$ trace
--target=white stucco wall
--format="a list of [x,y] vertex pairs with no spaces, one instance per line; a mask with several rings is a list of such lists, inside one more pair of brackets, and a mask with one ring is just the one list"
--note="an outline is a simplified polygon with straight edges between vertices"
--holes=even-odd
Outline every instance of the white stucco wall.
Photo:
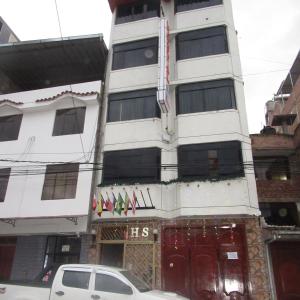
[[[0,168],[11,167],[11,173],[4,202],[0,203],[0,219],[9,219],[16,220],[16,225],[13,229],[11,225],[0,223],[0,234],[6,234],[12,230],[12,233],[65,232],[85,231],[86,229],[92,179],[92,165],[88,162],[93,162],[95,137],[98,118],[98,104],[97,95],[73,96],[69,94],[63,95],[54,100],[36,103],[35,100],[55,96],[62,91],[70,90],[69,86],[13,94],[1,95],[1,99],[8,99],[14,101],[24,101],[24,105],[16,105],[6,102],[0,104],[0,116],[22,112],[23,116],[18,139],[13,141],[0,142],[0,149],[1,159],[16,160],[24,163],[0,161]],[[54,162],[81,162],[79,172],[75,199],[41,200],[44,181],[46,165]],[[78,134],[58,136],[52,136],[56,110],[71,107],[86,106],[86,112],[83,134]],[[82,92],[100,91],[100,83],[96,82],[81,89]],[[80,221],[77,226],[64,218],[81,217]],[[16,174],[21,170],[35,173],[35,175],[25,174]],[[31,224],[39,224],[39,219],[44,225],[33,229]],[[35,164],[30,161],[36,161],[47,162]],[[78,92],[78,86],[71,88]],[[80,171],[87,168],[91,171]],[[45,230],[45,223],[49,225]],[[52,221],[54,217],[56,222]]]

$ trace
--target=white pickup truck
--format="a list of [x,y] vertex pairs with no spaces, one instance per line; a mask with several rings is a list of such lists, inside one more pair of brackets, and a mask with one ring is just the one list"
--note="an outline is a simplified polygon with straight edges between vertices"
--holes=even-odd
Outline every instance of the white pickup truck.
[[40,278],[42,283],[51,283],[49,284],[41,284],[35,283],[23,285],[19,283],[12,284],[8,282],[0,283],[0,300],[91,300],[176,300],[187,300],[187,298],[182,297],[174,293],[166,292],[155,290],[150,290],[145,283],[128,271],[121,269],[98,265],[61,265],[56,272],[49,270]]

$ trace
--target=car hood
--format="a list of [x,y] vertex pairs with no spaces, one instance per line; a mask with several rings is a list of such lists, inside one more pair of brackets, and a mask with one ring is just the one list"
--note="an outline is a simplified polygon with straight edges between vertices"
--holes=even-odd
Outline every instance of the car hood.
[[188,298],[183,297],[175,293],[162,291],[158,290],[154,290],[147,292],[143,293],[143,295],[148,296],[147,299],[151,299],[156,300],[156,299],[167,300],[188,300]]

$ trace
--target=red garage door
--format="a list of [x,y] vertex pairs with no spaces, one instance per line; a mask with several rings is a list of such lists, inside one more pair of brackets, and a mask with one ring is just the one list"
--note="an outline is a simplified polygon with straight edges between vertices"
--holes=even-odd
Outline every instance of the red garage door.
[[274,278],[275,279],[277,298],[279,300],[300,300],[300,242],[275,242],[270,245],[272,258]]
[[14,257],[15,251],[15,245],[0,245],[0,280],[6,280],[10,279],[10,275]]
[[193,300],[233,300],[244,300],[248,299],[247,284],[247,268],[244,235],[244,228],[240,227],[230,228],[228,225],[221,228],[209,227],[211,228],[165,228],[164,231],[162,245],[162,275],[163,289],[176,292]]

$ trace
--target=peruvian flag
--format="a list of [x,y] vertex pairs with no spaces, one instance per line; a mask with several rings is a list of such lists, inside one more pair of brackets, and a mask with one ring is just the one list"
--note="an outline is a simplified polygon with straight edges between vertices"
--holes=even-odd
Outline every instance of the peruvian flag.
[[96,196],[94,193],[92,204],[92,210],[95,211],[97,207],[97,201]]
[[114,210],[114,206],[112,202],[110,200],[108,193],[106,193],[107,195],[107,200],[105,201],[105,205],[108,211],[113,212]]

